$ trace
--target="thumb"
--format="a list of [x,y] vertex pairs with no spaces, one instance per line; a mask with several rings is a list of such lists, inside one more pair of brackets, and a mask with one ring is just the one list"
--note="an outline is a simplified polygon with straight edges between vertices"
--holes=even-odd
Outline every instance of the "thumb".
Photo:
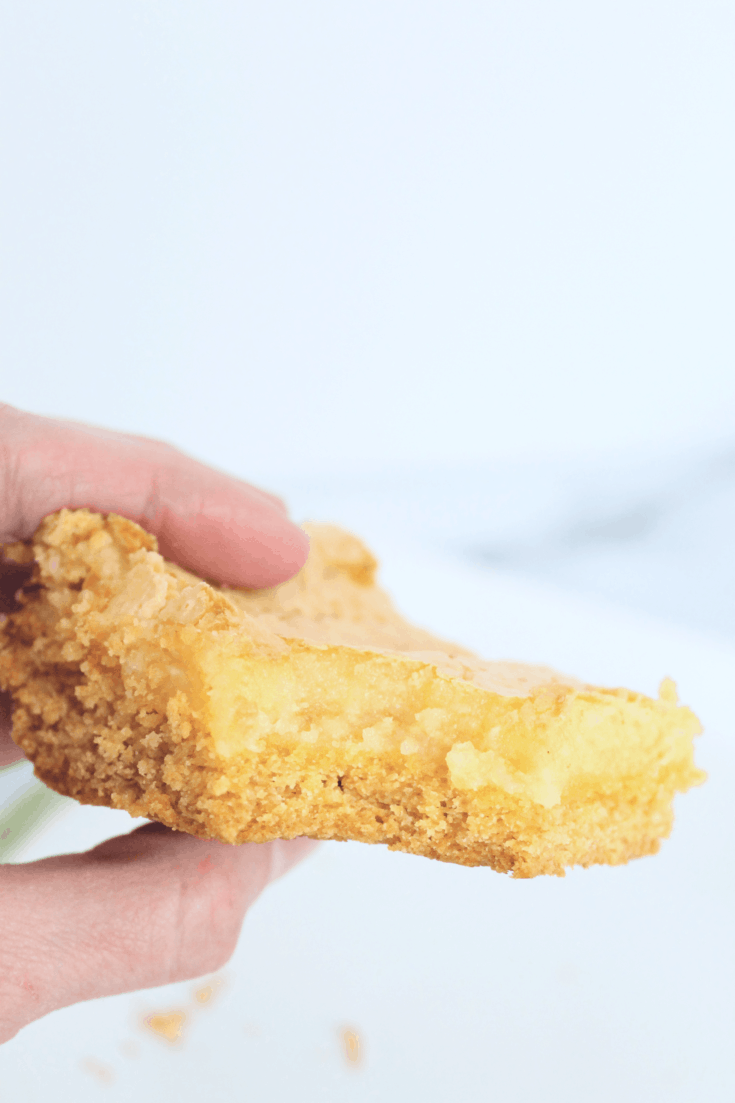
[[228,960],[234,950],[245,913],[266,885],[304,857],[316,844],[306,838],[236,846],[196,839],[151,823],[129,834],[111,840],[86,853],[54,857],[23,865],[0,867],[0,1043],[14,1036],[21,1027],[51,1011],[84,1000],[183,980],[216,970]]

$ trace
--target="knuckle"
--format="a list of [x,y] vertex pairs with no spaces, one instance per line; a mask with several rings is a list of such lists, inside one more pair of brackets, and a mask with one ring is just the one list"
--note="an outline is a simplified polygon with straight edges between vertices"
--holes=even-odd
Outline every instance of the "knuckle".
[[245,910],[234,897],[227,877],[215,876],[198,885],[193,893],[188,893],[185,908],[179,927],[180,938],[174,971],[176,980],[188,979],[220,969],[231,957],[237,945]]

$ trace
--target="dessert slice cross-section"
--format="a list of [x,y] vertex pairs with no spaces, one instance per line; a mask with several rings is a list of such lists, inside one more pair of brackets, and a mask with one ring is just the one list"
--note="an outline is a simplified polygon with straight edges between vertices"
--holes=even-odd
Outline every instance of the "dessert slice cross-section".
[[561,872],[572,864],[617,863],[655,852],[672,827],[672,797],[704,779],[693,761],[693,737],[700,729],[695,715],[677,703],[673,683],[664,680],[658,701],[631,691],[588,686],[543,667],[485,661],[404,621],[375,582],[376,560],[355,537],[329,525],[308,525],[313,550],[297,577],[271,590],[243,591],[214,586],[163,560],[154,539],[136,524],[117,516],[65,510],[44,520],[32,543],[6,546],[5,557],[33,571],[0,633],[0,685],[14,696],[14,738],[34,763],[37,775],[53,789],[84,802],[121,808],[196,835],[232,843],[298,836],[385,843],[395,849],[468,865],[485,865],[523,877]]

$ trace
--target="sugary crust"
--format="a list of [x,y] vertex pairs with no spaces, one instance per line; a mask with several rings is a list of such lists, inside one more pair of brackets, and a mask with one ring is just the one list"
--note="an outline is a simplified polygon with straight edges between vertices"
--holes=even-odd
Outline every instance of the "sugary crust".
[[[667,694],[658,702],[627,691],[590,688],[545,668],[484,661],[403,621],[374,582],[375,560],[354,537],[328,526],[311,526],[312,555],[296,579],[272,590],[251,592],[218,589],[161,560],[152,537],[130,521],[83,511],[65,511],[44,520],[32,544],[5,548],[6,558],[34,564],[32,578],[0,635],[0,685],[14,694],[14,737],[47,785],[84,803],[110,805],[203,837],[239,842],[303,835],[386,843],[393,848],[468,865],[485,865],[520,876],[556,873],[573,864],[618,863],[655,851],[672,826],[672,796],[704,778],[693,764],[692,737],[700,729],[695,717]],[[260,711],[224,724],[230,684]],[[262,682],[276,703],[266,719]],[[221,681],[230,670],[242,672],[234,682]]]

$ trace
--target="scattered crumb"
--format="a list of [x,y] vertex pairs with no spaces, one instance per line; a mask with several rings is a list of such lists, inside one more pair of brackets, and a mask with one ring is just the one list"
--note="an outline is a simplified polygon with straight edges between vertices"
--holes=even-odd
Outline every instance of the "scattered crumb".
[[170,1012],[166,1013],[154,1013],[145,1017],[144,1024],[151,1031],[171,1043],[175,1043],[179,1041],[186,1015],[184,1012]]
[[340,1031],[344,1057],[348,1064],[355,1067],[361,1063],[363,1054],[363,1049],[359,1033],[353,1029],[347,1028]]
[[217,994],[222,987],[224,982],[222,977],[217,976],[210,979],[206,984],[198,986],[193,992],[193,997],[196,1005],[201,1006],[208,1005]]
[[108,1066],[94,1058],[85,1058],[79,1063],[82,1069],[97,1079],[100,1083],[107,1084],[111,1084],[115,1078],[113,1070]]

